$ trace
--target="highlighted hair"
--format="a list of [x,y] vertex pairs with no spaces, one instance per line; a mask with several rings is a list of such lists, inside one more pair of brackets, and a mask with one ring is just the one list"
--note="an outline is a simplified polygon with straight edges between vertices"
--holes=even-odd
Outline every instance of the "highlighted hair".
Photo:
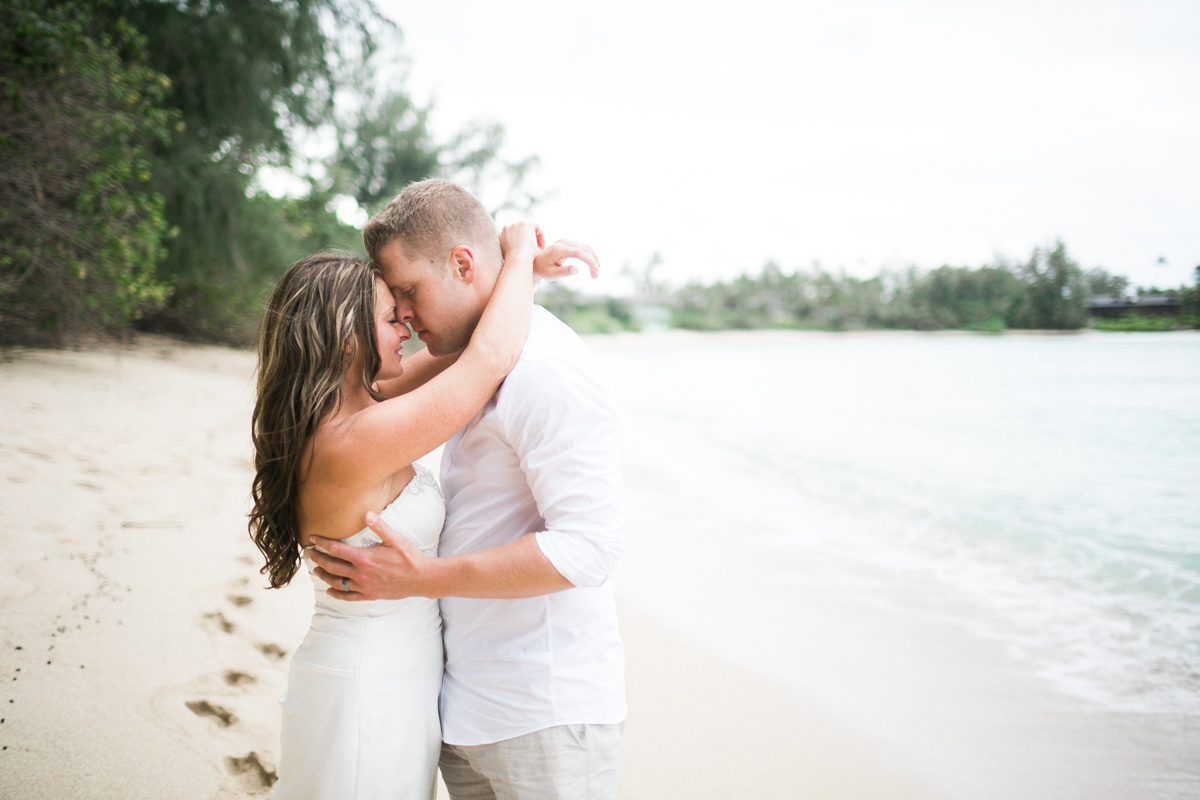
[[260,572],[269,576],[271,588],[285,586],[294,576],[300,564],[301,547],[295,510],[302,458],[321,422],[340,406],[342,383],[356,356],[362,354],[362,381],[374,398],[383,399],[371,388],[381,364],[374,318],[379,270],[367,261],[337,252],[324,252],[302,259],[287,270],[273,290],[259,331],[257,393],[252,419],[255,471],[251,492],[253,504],[249,517],[249,532],[267,562]]

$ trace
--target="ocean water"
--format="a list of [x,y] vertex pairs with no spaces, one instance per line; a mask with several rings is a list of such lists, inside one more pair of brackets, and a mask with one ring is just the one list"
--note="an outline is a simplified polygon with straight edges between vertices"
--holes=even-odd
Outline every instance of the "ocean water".
[[[626,433],[658,448],[661,458],[643,456],[626,477],[633,493],[652,484],[664,504],[678,496],[677,516],[694,512],[693,527],[747,531],[732,550],[766,552],[777,574],[824,554],[861,567],[859,595],[921,614],[947,615],[979,636],[1001,642],[1016,659],[1051,685],[1111,710],[1200,714],[1200,333],[1037,336],[863,334],[796,337],[776,342],[650,347],[599,354],[625,419]],[[754,488],[752,508],[708,501],[726,487],[694,485],[725,468]],[[688,546],[675,541],[654,564],[672,561],[676,572],[712,570],[714,561],[675,556]],[[668,574],[634,579],[635,584],[671,586]]]

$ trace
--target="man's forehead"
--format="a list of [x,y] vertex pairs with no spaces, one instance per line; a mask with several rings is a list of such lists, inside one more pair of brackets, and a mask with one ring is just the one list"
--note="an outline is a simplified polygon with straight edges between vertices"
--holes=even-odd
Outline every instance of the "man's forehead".
[[428,270],[427,259],[415,254],[411,253],[405,248],[401,239],[396,238],[379,250],[377,261],[388,285],[393,288],[400,283],[413,281],[424,275]]

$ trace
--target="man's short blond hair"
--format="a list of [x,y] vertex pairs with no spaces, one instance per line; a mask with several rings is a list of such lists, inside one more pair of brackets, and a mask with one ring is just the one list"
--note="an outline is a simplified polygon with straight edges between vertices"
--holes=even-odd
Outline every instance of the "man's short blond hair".
[[481,254],[493,257],[498,266],[502,259],[498,238],[493,220],[485,208],[473,195],[450,181],[439,179],[428,179],[410,184],[381,211],[372,217],[363,229],[364,246],[373,261],[378,261],[379,252],[393,240],[400,239],[408,255],[428,258],[436,264],[441,262],[455,246],[465,244],[477,248]]

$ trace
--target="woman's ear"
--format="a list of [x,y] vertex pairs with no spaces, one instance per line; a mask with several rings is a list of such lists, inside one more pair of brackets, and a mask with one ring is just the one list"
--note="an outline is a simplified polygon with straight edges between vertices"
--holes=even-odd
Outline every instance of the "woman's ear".
[[460,245],[453,248],[449,256],[449,265],[455,277],[468,284],[473,283],[478,276],[477,266],[475,260],[475,255],[470,247],[465,245]]

